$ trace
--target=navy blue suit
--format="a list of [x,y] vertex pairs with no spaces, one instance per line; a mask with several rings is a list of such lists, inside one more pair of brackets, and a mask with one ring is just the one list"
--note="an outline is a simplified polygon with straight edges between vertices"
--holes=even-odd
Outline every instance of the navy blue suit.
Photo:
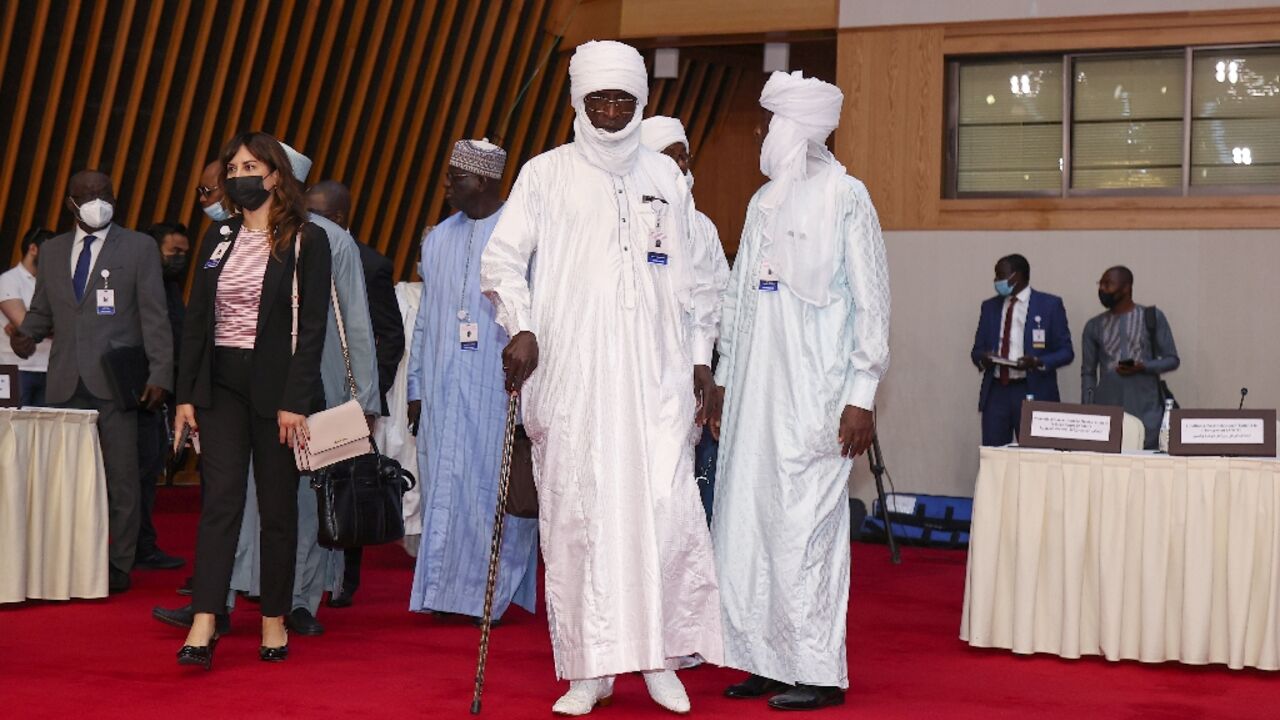
[[[985,370],[980,390],[979,409],[983,416],[983,445],[1005,445],[1012,441],[1020,421],[1021,405],[1026,395],[1033,395],[1037,400],[1060,401],[1056,370],[1071,363],[1075,357],[1064,304],[1058,296],[1031,290],[1022,339],[1011,338],[1011,342],[1022,342],[1023,355],[1038,358],[1043,368],[1027,370],[1025,381],[1004,386],[998,382],[999,365]],[[1007,298],[996,296],[983,302],[971,357],[974,364],[980,368],[984,356],[991,351],[999,354],[1001,342],[1001,326]],[[1044,343],[1035,343],[1033,330],[1045,330]]]

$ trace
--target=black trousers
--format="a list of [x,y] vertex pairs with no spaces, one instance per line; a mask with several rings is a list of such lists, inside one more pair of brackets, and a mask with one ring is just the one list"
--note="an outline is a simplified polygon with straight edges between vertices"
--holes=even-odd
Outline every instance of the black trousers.
[[216,348],[212,364],[213,377],[211,407],[196,409],[202,453],[203,500],[198,532],[193,583],[193,608],[195,612],[224,613],[246,497],[249,463],[252,456],[261,522],[261,614],[266,617],[283,616],[290,612],[297,540],[297,490],[299,478],[291,448],[279,443],[277,419],[260,417],[252,410],[250,396],[252,350]]
[[109,562],[112,569],[127,574],[134,568],[141,507],[138,477],[137,433],[138,429],[137,410],[122,411],[114,400],[97,398],[80,381],[75,392],[61,407],[98,410],[97,424],[103,457],[108,495],[108,514],[110,545],[108,549]]
[[136,553],[139,559],[149,556],[157,550],[157,535],[152,519],[157,489],[157,478],[164,472],[168,435],[165,424],[166,414],[162,411],[152,412],[141,408],[138,412],[138,447],[140,502],[140,521]]

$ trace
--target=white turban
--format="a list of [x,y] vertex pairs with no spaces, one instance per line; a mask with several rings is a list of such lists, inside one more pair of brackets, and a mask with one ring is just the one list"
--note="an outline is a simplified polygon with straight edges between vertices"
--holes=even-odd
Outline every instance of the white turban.
[[761,151],[761,171],[773,180],[786,178],[797,179],[805,175],[805,155],[811,149],[820,155],[826,139],[839,124],[843,93],[835,86],[814,78],[804,78],[799,70],[790,74],[779,72],[772,73],[761,94],[760,105],[774,114]]
[[643,120],[641,124],[641,141],[644,146],[656,152],[661,152],[671,145],[677,143],[683,144],[687,152],[689,144],[683,124],[679,119],[665,116],[653,116]]
[[280,144],[288,158],[291,165],[292,173],[297,180],[304,184],[311,168],[312,162],[308,157],[302,154],[283,141],[279,141]]
[[[825,140],[839,124],[843,95],[837,87],[814,78],[805,78],[797,71],[790,74],[773,72],[761,93],[760,105],[774,113],[761,149],[760,169],[771,181],[760,199],[765,252],[777,274],[801,300],[823,307],[831,301],[830,286],[836,270],[835,247],[837,193],[846,171],[825,146]],[[796,191],[803,184],[804,192]]]
[[[590,163],[614,175],[626,175],[633,167],[640,148],[639,128],[648,97],[648,78],[643,58],[638,51],[628,45],[613,41],[589,41],[576,48],[569,66],[571,101],[576,113],[574,124],[576,147]],[[594,127],[586,114],[584,99],[588,94],[604,90],[622,90],[636,97],[637,103],[634,115],[628,125],[617,132],[611,133]]]
[[[641,126],[641,141],[644,146],[659,153],[663,152],[666,148],[675,143],[682,143],[688,153],[690,148],[683,124],[679,119],[665,116],[653,116],[642,121]],[[692,171],[688,170],[684,175],[687,186],[692,190],[694,182]]]

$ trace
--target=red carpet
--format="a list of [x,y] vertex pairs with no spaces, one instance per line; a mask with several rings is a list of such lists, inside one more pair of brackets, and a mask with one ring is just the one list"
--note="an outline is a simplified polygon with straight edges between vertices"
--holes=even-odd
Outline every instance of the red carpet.
[[[212,673],[178,667],[173,658],[185,634],[150,619],[151,606],[184,604],[174,592],[187,571],[135,572],[133,591],[106,600],[0,606],[0,718],[306,718],[468,718],[478,632],[469,626],[406,612],[412,564],[397,546],[367,552],[363,584],[354,607],[319,612],[328,633],[318,638],[292,637],[290,660],[279,666],[257,661],[258,625],[255,605],[243,603],[233,620],[233,633],[220,643]],[[1107,719],[1280,718],[1280,677],[1260,672],[1178,666],[1015,657],[1008,652],[971,650],[957,639],[964,575],[964,553],[906,549],[903,566],[892,567],[882,546],[855,544],[850,635],[851,690],[845,707],[817,713],[816,717],[899,718]],[[545,618],[513,610],[494,634],[482,718],[550,718],[550,706],[565,686],[555,682]],[[720,690],[741,675],[715,667],[682,672],[697,717],[742,719],[778,717],[761,702],[722,700]],[[193,489],[162,489],[156,521],[164,548],[190,558],[194,532]],[[620,678],[613,705],[591,715],[606,720],[670,717],[649,701],[640,678]]]

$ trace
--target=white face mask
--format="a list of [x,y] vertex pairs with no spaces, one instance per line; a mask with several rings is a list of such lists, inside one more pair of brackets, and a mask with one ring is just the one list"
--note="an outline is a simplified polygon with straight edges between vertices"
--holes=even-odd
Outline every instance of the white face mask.
[[107,226],[112,221],[114,208],[111,202],[101,199],[95,199],[77,207],[81,222],[86,226],[93,229],[100,229]]
[[693,189],[694,183],[694,176],[691,171],[687,171],[684,175],[684,177],[690,191]]
[[214,222],[220,222],[229,219],[233,215],[219,202],[202,208],[205,214]]

